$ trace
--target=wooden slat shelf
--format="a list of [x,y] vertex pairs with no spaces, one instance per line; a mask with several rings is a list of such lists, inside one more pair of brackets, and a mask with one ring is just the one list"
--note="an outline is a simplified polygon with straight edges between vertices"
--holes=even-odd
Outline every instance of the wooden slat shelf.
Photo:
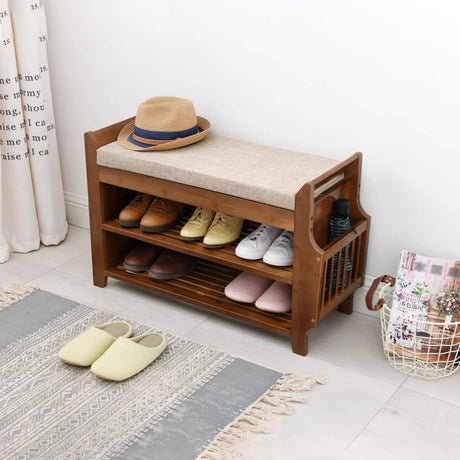
[[[160,233],[146,233],[137,228],[128,228],[122,227],[117,220],[102,223],[102,230],[146,242],[147,243],[182,252],[199,258],[231,267],[241,271],[248,271],[271,279],[280,281],[288,284],[292,284],[293,274],[292,267],[277,267],[271,266],[260,261],[250,261],[239,258],[235,254],[235,245],[226,248],[218,249],[208,249],[203,246],[201,242],[193,242],[185,241],[180,238],[179,232],[186,220],[185,219],[173,229]],[[253,223],[245,224],[245,231],[241,234],[244,236],[254,229],[257,224]]]
[[150,278],[146,272],[139,274],[132,274],[124,271],[120,264],[115,267],[111,267],[105,270],[106,276],[134,284],[155,292],[182,300],[254,325],[285,335],[290,335],[291,327],[291,314],[277,314],[263,311],[258,309],[252,304],[246,304],[233,301],[224,295],[224,288],[239,272],[235,269],[203,260],[199,262],[192,272],[187,275],[168,281],[157,281]]

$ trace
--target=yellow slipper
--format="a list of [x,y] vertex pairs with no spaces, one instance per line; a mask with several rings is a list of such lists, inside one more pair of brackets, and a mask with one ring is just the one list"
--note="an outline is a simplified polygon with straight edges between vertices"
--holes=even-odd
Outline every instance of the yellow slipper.
[[163,335],[156,333],[148,333],[143,335],[129,339],[124,337],[119,337],[109,349],[97,360],[91,365],[91,371],[99,377],[107,380],[120,381],[130,378],[145,368],[150,364],[163,352],[167,345],[167,340]]
[[93,326],[82,333],[63,346],[58,353],[59,357],[65,362],[71,364],[79,366],[89,366],[101,356],[115,341],[119,337],[130,337],[132,334],[132,328],[128,323],[121,321],[115,321]]

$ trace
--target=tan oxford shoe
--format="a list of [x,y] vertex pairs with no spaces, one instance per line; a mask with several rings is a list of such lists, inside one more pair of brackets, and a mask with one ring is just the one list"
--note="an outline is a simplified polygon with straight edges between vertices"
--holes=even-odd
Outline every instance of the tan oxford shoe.
[[182,228],[180,232],[180,235],[182,239],[193,241],[201,239],[205,236],[215,216],[215,212],[210,210],[199,207],[197,207],[192,215],[187,222]]
[[182,214],[182,208],[181,204],[161,197],[156,197],[142,218],[140,224],[140,229],[145,232],[155,233],[164,231],[174,226]]
[[135,197],[130,203],[123,208],[119,215],[119,222],[121,226],[126,227],[138,227],[141,220],[153,200],[153,196],[146,194],[142,193],[138,193]]

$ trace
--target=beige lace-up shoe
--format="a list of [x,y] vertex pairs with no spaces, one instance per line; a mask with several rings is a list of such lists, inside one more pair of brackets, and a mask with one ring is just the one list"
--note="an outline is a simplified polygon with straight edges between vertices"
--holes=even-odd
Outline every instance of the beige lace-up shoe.
[[142,193],[138,193],[135,197],[130,203],[123,208],[119,215],[119,222],[121,226],[126,227],[138,227],[141,220],[151,203],[154,198],[150,195]]
[[212,222],[216,212],[210,210],[199,207],[197,207],[192,215],[187,222],[183,227],[180,232],[181,238],[192,241],[199,240],[203,238],[206,234]]
[[241,232],[244,220],[241,218],[227,215],[217,212],[211,225],[203,240],[203,245],[208,248],[219,248],[227,246],[238,240],[241,236]]

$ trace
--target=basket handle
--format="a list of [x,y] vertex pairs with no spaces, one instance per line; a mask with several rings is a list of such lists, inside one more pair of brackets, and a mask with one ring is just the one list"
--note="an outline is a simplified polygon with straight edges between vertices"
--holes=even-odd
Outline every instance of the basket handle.
[[385,302],[383,298],[380,298],[377,303],[373,306],[373,298],[376,290],[378,286],[381,282],[389,284],[390,286],[394,286],[395,282],[395,278],[390,275],[382,275],[374,280],[366,295],[366,305],[369,310],[376,311],[380,309]]

